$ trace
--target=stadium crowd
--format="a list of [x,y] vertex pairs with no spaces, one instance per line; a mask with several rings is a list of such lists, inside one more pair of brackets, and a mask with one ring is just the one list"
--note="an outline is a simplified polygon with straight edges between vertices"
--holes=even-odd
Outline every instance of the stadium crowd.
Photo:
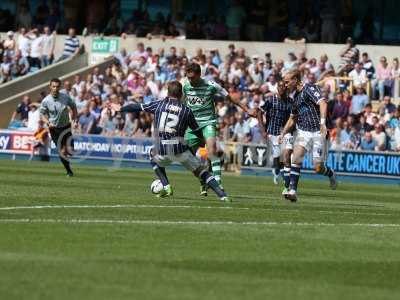
[[44,26],[42,34],[38,28],[34,28],[28,32],[24,26],[19,30],[17,39],[14,31],[8,31],[6,39],[0,41],[0,85],[18,77],[34,72],[51,64],[68,58],[76,54],[80,51],[80,42],[76,35],[74,27],[68,30],[68,36],[64,43],[64,49],[62,55],[55,60],[54,53],[56,38],[56,31],[51,32],[50,26]]
[[[250,108],[257,108],[261,106],[267,94],[277,92],[277,82],[285,72],[297,68],[302,72],[304,82],[318,83],[329,102],[329,111],[331,122],[330,136],[332,149],[355,149],[377,151],[400,151],[400,107],[396,107],[391,101],[394,91],[395,82],[399,75],[399,62],[396,58],[390,66],[383,56],[378,66],[374,67],[366,52],[359,57],[359,52],[350,38],[341,54],[342,62],[336,71],[325,54],[318,59],[306,57],[306,53],[289,53],[287,60],[274,60],[268,52],[262,57],[255,55],[249,57],[243,48],[236,49],[234,44],[229,44],[229,54],[222,58],[217,49],[197,49],[196,55],[189,57],[184,49],[171,48],[166,50],[161,48],[156,51],[139,42],[136,49],[129,53],[124,49],[115,55],[115,61],[103,73],[97,68],[83,79],[77,75],[72,82],[64,81],[63,92],[68,93],[76,102],[79,113],[79,132],[86,134],[101,134],[109,136],[123,136],[136,137],[151,136],[151,117],[145,113],[121,115],[119,111],[121,106],[134,102],[147,103],[166,96],[166,81],[184,79],[185,67],[191,60],[200,63],[204,78],[217,81],[226,88],[232,98],[239,99]],[[229,141],[261,143],[263,139],[257,120],[248,116],[233,105],[223,99],[217,99],[216,107],[219,123],[219,137],[221,141]],[[38,115],[36,105],[31,103],[30,97],[25,97],[13,116],[14,121],[19,114],[25,125],[35,131]],[[373,93],[380,100],[379,107],[374,110],[366,90],[371,84]],[[347,75],[353,79],[353,87],[346,81],[338,81],[330,77],[337,74]]]

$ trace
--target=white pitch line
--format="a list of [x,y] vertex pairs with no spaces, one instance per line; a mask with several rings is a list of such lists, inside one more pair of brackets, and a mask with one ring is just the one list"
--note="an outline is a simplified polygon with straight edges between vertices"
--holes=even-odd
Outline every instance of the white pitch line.
[[394,214],[381,213],[369,212],[335,211],[313,210],[285,209],[261,208],[238,207],[226,206],[201,206],[179,205],[144,205],[117,204],[113,205],[42,205],[26,206],[22,206],[0,207],[0,211],[17,210],[40,209],[83,209],[87,208],[91,209],[124,208],[148,208],[171,209],[214,209],[237,210],[245,210],[268,211],[276,211],[288,213],[314,212],[324,214],[342,214],[363,215],[386,216],[391,216]]
[[247,222],[225,221],[172,221],[164,220],[166,221],[158,220],[131,220],[127,219],[123,220],[113,219],[0,219],[0,223],[48,223],[71,224],[129,224],[152,225],[239,225],[270,226],[288,226],[311,227],[331,227],[335,226],[358,227],[368,227],[383,228],[387,227],[394,228],[400,228],[400,224],[393,224],[347,223],[315,223],[293,222]]

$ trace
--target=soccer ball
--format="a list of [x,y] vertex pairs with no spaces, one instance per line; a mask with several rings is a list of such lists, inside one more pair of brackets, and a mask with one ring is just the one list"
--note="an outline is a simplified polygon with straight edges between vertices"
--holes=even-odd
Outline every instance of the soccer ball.
[[159,194],[162,189],[163,189],[163,186],[160,180],[158,179],[157,179],[153,181],[151,185],[151,192],[154,194]]

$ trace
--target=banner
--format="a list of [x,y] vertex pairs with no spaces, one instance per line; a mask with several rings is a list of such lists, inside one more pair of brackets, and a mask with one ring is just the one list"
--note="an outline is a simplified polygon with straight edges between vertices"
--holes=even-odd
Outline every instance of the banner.
[[268,152],[269,148],[265,145],[242,145],[242,156],[241,163],[242,161],[242,166],[251,167],[266,167],[270,166],[269,161],[269,157]]
[[[376,153],[372,152],[345,151],[337,152],[330,151],[328,156],[327,165],[331,167],[337,172],[354,174],[388,176],[400,176],[400,155],[395,153],[384,153],[380,152]],[[311,155],[307,155],[303,162],[303,169],[313,169],[312,160]]]
[[[343,174],[379,177],[400,177],[400,155],[392,152],[374,152],[352,151],[342,151],[338,152],[330,150],[327,161],[327,165],[331,167],[336,171]],[[271,161],[269,153],[269,147],[265,145],[249,145],[245,144],[241,145],[242,151],[238,151],[241,155],[240,159],[243,167],[256,168],[262,168],[271,167]],[[311,154],[307,154],[303,162],[302,169],[309,170],[313,170],[313,166]]]
[[[74,143],[74,156],[80,158],[103,158],[113,160],[149,160],[149,151],[153,144],[152,139],[148,138],[138,139],[140,138],[109,137],[98,135],[73,135]],[[54,145],[52,145],[52,153],[55,153],[56,150]]]
[[[149,138],[138,139],[140,138],[109,137],[98,135],[74,135],[74,156],[81,159],[88,158],[101,158],[113,160],[149,160],[149,151],[154,142]],[[32,150],[32,143],[34,139],[32,132],[16,131],[0,130],[0,153],[23,154],[31,154]],[[51,145],[51,155],[57,155],[57,151],[53,142]]]
[[30,154],[32,150],[32,146],[33,134],[32,132],[16,131],[9,131],[3,130],[5,131],[0,131],[0,153],[24,154]]

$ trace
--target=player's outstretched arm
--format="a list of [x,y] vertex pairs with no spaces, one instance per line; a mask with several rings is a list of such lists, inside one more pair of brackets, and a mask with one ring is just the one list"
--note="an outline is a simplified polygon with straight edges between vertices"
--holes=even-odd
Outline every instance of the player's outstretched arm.
[[238,106],[239,107],[250,116],[256,118],[257,118],[257,111],[253,109],[248,109],[248,107],[242,103],[241,104],[240,99],[237,100],[232,98],[228,95],[227,94],[226,99],[227,99],[231,102]]
[[141,104],[135,103],[136,104],[131,104],[124,106],[121,108],[121,112],[125,113],[134,112],[139,112],[143,110],[143,108]]

